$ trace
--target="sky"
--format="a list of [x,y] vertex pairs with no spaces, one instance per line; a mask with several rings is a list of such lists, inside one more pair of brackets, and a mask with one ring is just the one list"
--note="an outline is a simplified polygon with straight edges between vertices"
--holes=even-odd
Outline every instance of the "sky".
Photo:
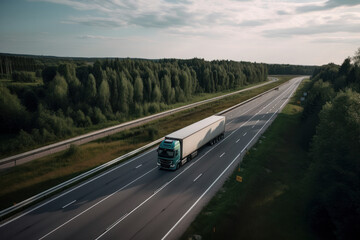
[[340,65],[346,57],[352,56],[360,46],[360,0],[0,0],[0,52],[5,53],[27,54],[72,57],[122,57],[155,59],[164,58],[175,58],[188,59],[196,57],[208,60],[226,60],[308,65],[322,65],[332,62]]

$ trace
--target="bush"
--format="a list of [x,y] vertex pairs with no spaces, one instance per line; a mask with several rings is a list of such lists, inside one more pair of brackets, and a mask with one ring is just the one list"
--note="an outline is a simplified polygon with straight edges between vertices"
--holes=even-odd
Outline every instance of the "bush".
[[69,148],[65,153],[64,155],[67,157],[73,156],[74,155],[79,152],[79,147],[77,145],[73,144],[71,144]]
[[12,73],[12,80],[16,82],[36,82],[36,80],[34,76],[30,73],[26,72],[22,72],[16,71]]
[[153,127],[150,127],[147,129],[149,140],[155,140],[158,135],[159,132],[157,131],[159,130]]

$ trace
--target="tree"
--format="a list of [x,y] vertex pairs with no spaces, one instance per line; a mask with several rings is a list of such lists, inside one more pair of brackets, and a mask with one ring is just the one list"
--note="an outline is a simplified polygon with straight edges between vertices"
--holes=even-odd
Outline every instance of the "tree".
[[84,93],[85,91],[84,97],[84,101],[86,101],[92,104],[95,102],[95,98],[97,94],[96,81],[94,75],[90,73],[86,82],[85,83],[85,88]]
[[68,85],[69,95],[73,102],[75,103],[79,101],[80,97],[79,92],[80,86],[81,84],[79,80],[76,76],[76,67],[74,64],[66,63],[64,64],[60,64],[58,68],[58,70],[59,74],[63,76],[65,79]]
[[143,90],[144,88],[142,80],[139,76],[137,77],[136,77],[134,85],[134,101],[138,103],[141,103],[143,100]]
[[63,77],[58,74],[57,73],[55,77],[49,84],[49,91],[48,95],[51,100],[52,105],[54,110],[61,108],[65,109],[67,105],[68,99],[68,85],[66,81]]
[[355,53],[354,57],[353,58],[354,64],[358,66],[359,68],[360,66],[360,48],[358,48],[358,49]]
[[[360,94],[349,89],[344,92],[340,91],[332,102],[326,103],[319,115],[320,121],[313,140],[311,154],[314,162],[311,169],[313,180],[316,185],[315,191],[319,201],[315,207],[323,209],[322,218],[328,218],[328,231],[333,232],[338,239],[356,239],[360,237],[360,232],[358,227],[360,223],[360,204],[359,200],[360,194],[360,163],[359,159],[360,153]],[[323,222],[327,222],[323,219],[319,220]]]
[[335,92],[332,86],[329,82],[324,82],[321,80],[313,82],[313,87],[309,90],[302,115],[303,126],[304,128],[302,139],[302,142],[305,148],[308,148],[312,137],[315,134],[316,128],[319,122],[319,118],[318,115],[322,108],[324,104],[328,101],[332,100],[335,95]]
[[161,84],[162,91],[162,95],[164,99],[164,100],[167,104],[171,103],[172,88],[171,87],[171,81],[168,75],[165,75],[161,80],[162,86]]
[[110,101],[110,92],[108,82],[105,80],[103,80],[100,85],[98,95],[99,102],[100,106],[103,111],[108,111],[110,107],[111,110]]
[[25,108],[20,102],[16,94],[11,94],[9,90],[5,86],[0,86],[0,128],[2,133],[15,133],[27,126],[29,119],[29,115],[25,109]]
[[332,102],[326,103],[319,115],[319,124],[316,130],[316,134],[314,137],[313,151],[314,158],[328,162],[347,161],[339,163],[351,169],[356,166],[351,165],[355,163],[360,167],[360,162],[354,160],[360,156],[360,143],[359,139],[360,133],[360,94],[349,89],[344,92],[341,91]]
[[157,103],[161,101],[162,96],[161,91],[159,87],[159,86],[156,85],[152,93],[152,101]]

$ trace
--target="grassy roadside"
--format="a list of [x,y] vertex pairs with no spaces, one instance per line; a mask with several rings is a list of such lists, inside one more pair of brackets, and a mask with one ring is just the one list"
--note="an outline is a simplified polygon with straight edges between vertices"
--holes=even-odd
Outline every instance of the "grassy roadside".
[[[295,95],[260,139],[244,158],[239,172],[237,168],[218,192],[208,204],[200,213],[181,238],[188,239],[195,235],[199,235],[204,239],[314,239],[310,232],[306,219],[306,204],[310,196],[308,196],[302,180],[310,164],[310,159],[305,150],[301,148],[301,125],[300,118],[303,108],[297,104],[302,88],[306,87],[308,81],[304,81]],[[243,176],[243,182],[239,183],[235,180],[237,175]]]
[[[110,120],[103,123],[96,124],[86,127],[80,128],[72,128],[73,134],[66,136],[57,138],[46,142],[38,143],[33,144],[29,146],[24,146],[20,148],[7,151],[0,151],[0,159],[18,154],[38,148],[51,144],[74,137],[116,125],[139,118],[147,116],[148,115],[137,116],[139,117],[132,116],[127,118],[122,120],[123,121]],[[256,83],[236,88],[236,89],[229,90],[213,93],[203,93],[197,94],[193,96],[185,102],[182,102],[169,105],[162,104],[160,107],[160,112],[165,111],[183,106],[211,98],[216,97],[240,90],[248,88],[265,82]],[[42,79],[38,78],[37,82],[31,83],[15,82],[11,80],[0,79],[0,84],[4,84],[6,86],[11,86],[17,88],[24,88],[35,87],[43,84]],[[14,139],[18,136],[15,134],[7,134],[4,136],[0,136],[0,144],[5,146]]]
[[[61,141],[77,136],[85,134],[102,129],[120,124],[124,122],[129,121],[136,119],[137,118],[133,116],[128,118],[123,121],[108,121],[104,123],[101,123],[82,128],[73,128],[73,134],[68,136],[55,139],[47,142],[39,143],[29,146],[24,146],[20,149],[16,149],[9,151],[0,151],[0,159],[4,158],[18,154],[38,148]],[[251,87],[266,82],[261,82],[239,87],[235,89],[214,93],[203,93],[197,94],[193,96],[187,101],[174,104],[170,105],[165,105],[165,104],[161,106],[161,111],[165,111],[187,105],[193,103],[227,94],[233,92]],[[42,79],[38,79],[37,83],[27,83],[13,82],[12,80],[0,79],[0,84],[4,84],[6,86],[28,87],[30,86],[34,87],[42,84]],[[6,145],[18,136],[14,134],[7,134],[0,137],[0,145]],[[284,79],[296,76],[272,76],[280,79]],[[139,116],[139,117],[144,117],[148,115]]]
[[73,147],[67,151],[61,152],[0,172],[1,176],[0,181],[0,208],[3,209],[21,201],[86,171],[91,169],[141,146],[169,133],[220,111],[259,94],[284,82],[293,77],[291,76],[280,78],[280,81],[258,88],[241,93],[204,105],[177,113],[172,115],[149,123],[145,125],[121,132],[105,138],[79,146]]

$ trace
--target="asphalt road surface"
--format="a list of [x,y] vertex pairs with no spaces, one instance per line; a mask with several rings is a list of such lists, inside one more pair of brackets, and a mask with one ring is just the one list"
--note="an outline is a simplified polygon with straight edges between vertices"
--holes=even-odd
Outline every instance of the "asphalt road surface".
[[277,114],[285,105],[303,78],[299,77],[291,80],[280,88],[235,109],[226,113],[226,125],[225,138],[213,146],[206,146],[200,149],[198,156],[176,171],[158,170],[156,149],[151,150],[103,173],[31,208],[0,225],[0,239],[146,239],[178,239],[202,208],[211,198],[221,186],[231,172],[237,167],[246,151],[251,147],[275,118]]
[[38,148],[33,150],[12,156],[5,158],[0,160],[0,170],[16,166],[54,153],[65,150],[69,148],[72,143],[78,145],[93,141],[97,139],[105,137],[121,131],[135,127],[165,116],[167,116],[183,110],[193,108],[197,106],[201,105],[232,95],[242,92],[248,91],[271,83],[278,79],[269,76],[269,81],[250,87],[237,91],[209,99],[204,100],[166,111],[127,122],[103,129],[92,132],[56,143]]

